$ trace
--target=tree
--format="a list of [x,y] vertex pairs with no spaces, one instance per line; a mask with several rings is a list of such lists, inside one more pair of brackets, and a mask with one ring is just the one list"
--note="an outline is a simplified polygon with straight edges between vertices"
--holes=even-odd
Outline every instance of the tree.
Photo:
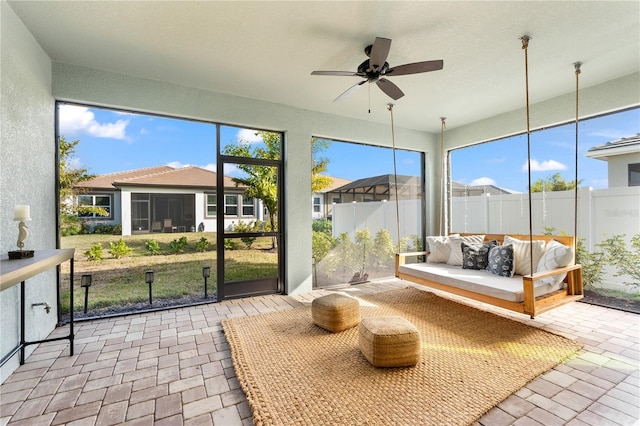
[[329,159],[319,155],[330,147],[331,141],[314,137],[312,140],[312,192],[317,193],[332,184],[331,178],[322,174],[326,170],[329,163]]
[[[531,188],[531,192],[546,192],[559,191],[572,190],[576,188],[576,180],[568,182],[563,178],[559,172],[558,172],[545,179],[539,179],[533,183]],[[582,184],[583,180],[579,180],[577,184],[578,186]]]
[[77,187],[79,183],[92,179],[96,176],[89,173],[88,168],[75,168],[71,165],[71,161],[75,153],[75,148],[80,143],[80,139],[68,142],[63,136],[60,136],[59,143],[59,198],[61,218],[61,227],[65,229],[77,221],[76,215],[81,214],[96,214],[100,216],[107,216],[110,214],[104,209],[99,207],[78,205],[75,201],[77,196],[85,191]]
[[[242,164],[238,164],[236,167],[246,175],[243,177],[236,177],[232,178],[237,187],[241,185],[246,186],[245,196],[256,198],[261,200],[268,212],[269,216],[270,230],[276,230],[276,224],[278,200],[277,181],[277,169],[272,166],[266,166]],[[224,154],[238,157],[267,159],[268,160],[279,160],[281,155],[281,138],[279,133],[260,131],[255,134],[261,137],[265,147],[259,146],[252,147],[252,143],[240,140],[238,144],[225,146],[224,150]],[[276,248],[276,240],[272,238],[272,248]]]

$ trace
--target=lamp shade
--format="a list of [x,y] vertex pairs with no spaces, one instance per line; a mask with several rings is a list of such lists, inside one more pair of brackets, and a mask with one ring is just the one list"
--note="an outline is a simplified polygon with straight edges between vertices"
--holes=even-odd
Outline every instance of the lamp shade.
[[145,282],[149,284],[154,282],[154,272],[153,270],[149,270],[145,272]]
[[14,220],[17,221],[24,221],[31,220],[30,215],[30,206],[28,205],[16,205],[14,209]]

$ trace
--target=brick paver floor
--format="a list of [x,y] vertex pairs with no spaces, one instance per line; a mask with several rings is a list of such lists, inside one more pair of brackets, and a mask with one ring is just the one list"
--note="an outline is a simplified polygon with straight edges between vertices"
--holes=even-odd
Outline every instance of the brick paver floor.
[[[77,323],[75,355],[69,356],[68,342],[58,341],[39,345],[24,365],[17,369],[0,387],[0,425],[108,425],[119,424],[152,425],[252,425],[251,412],[233,371],[229,348],[220,325],[221,319],[289,309],[309,304],[313,298],[334,291],[342,291],[354,295],[362,295],[411,285],[395,278],[349,287],[320,290],[297,296],[262,296],[165,311]],[[477,424],[494,426],[507,425],[640,425],[640,315],[579,303],[570,304],[539,316],[534,320],[474,302],[464,302],[579,341],[586,345],[577,355],[536,379],[488,412]],[[62,335],[69,330],[64,327],[51,333]]]

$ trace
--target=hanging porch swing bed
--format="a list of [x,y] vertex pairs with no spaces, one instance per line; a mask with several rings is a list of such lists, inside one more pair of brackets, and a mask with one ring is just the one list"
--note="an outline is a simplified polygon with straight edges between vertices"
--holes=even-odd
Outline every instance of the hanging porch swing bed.
[[[513,235],[491,234],[482,235],[454,234],[446,237],[428,237],[430,251],[396,254],[395,274],[398,278],[457,295],[534,317],[542,313],[583,298],[583,289],[581,266],[573,263],[574,236],[563,236],[535,235],[531,241],[529,235]],[[427,256],[426,262],[408,263],[408,259]],[[533,259],[533,274],[530,260]]]

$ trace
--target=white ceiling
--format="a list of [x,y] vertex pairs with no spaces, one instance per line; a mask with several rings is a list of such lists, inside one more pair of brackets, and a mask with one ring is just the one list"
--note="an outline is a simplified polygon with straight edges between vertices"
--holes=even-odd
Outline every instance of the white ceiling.
[[[288,105],[290,106],[389,124],[388,102],[393,102],[395,125],[438,133],[441,116],[446,116],[448,129],[524,106],[524,55],[519,37],[526,34],[532,37],[529,47],[530,98],[533,103],[575,90],[574,61],[582,61],[581,88],[640,71],[640,1],[559,1],[545,2],[435,1],[271,2],[91,1],[9,1],[10,5],[52,60]],[[392,66],[425,60],[444,59],[444,70],[424,74],[390,77],[406,94],[395,103],[374,85],[368,85],[339,104],[331,100],[361,79],[354,77],[310,76],[312,70],[335,70],[354,71],[365,58],[363,50],[377,36],[393,39],[387,62]]]

